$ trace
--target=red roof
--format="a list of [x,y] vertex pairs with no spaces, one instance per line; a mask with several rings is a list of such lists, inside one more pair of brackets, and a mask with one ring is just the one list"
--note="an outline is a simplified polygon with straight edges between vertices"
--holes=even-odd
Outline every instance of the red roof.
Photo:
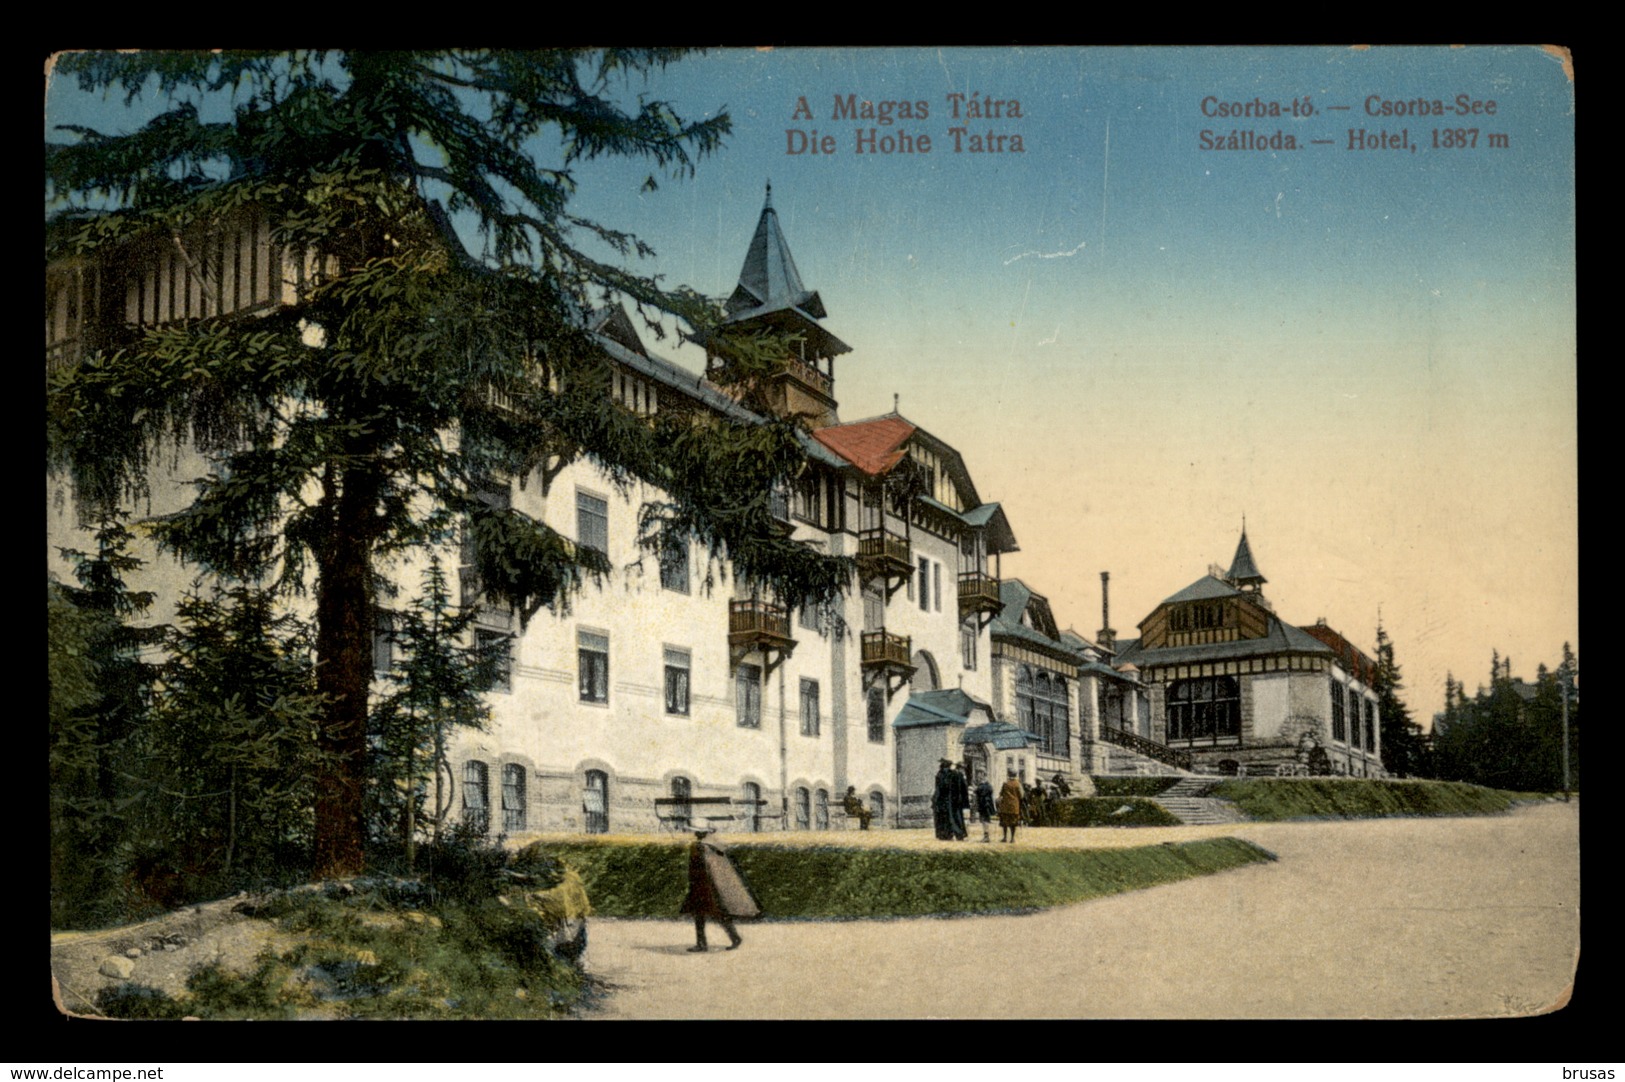
[[1334,650],[1344,668],[1369,687],[1374,684],[1376,669],[1375,662],[1347,640],[1337,631],[1323,624],[1300,627],[1303,631]]
[[817,440],[870,476],[880,476],[890,471],[904,456],[901,446],[916,432],[916,427],[895,413],[873,419],[822,428],[811,433]]

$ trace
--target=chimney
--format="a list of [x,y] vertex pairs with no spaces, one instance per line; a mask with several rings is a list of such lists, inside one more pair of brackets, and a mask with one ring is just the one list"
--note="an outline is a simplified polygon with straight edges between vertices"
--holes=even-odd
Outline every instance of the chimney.
[[1109,612],[1109,571],[1101,571],[1102,591],[1102,627],[1097,634],[1096,640],[1098,645],[1106,651],[1115,653],[1115,632],[1110,625]]

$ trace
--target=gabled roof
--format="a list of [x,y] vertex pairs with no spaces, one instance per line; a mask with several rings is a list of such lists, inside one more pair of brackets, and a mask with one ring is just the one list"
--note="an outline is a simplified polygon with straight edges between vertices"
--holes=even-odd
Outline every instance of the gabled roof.
[[1143,649],[1138,639],[1125,641],[1114,660],[1118,666],[1131,663],[1142,669],[1149,665],[1179,664],[1260,656],[1283,653],[1306,653],[1332,656],[1335,651],[1303,631],[1281,620],[1271,612],[1268,632],[1263,637],[1211,644]]
[[920,502],[943,514],[953,517],[974,528],[985,528],[987,551],[991,553],[1003,553],[1020,551],[1012,530],[1000,504],[996,503],[983,504],[968,511],[958,512],[933,498],[921,496]]
[[896,413],[871,419],[824,427],[814,432],[813,437],[864,473],[872,477],[884,476],[905,457],[904,445],[917,431],[916,427]]
[[1163,604],[1212,599],[1241,595],[1241,591],[1227,583],[1211,575],[1206,575],[1185,588],[1164,599]]
[[892,723],[894,728],[940,725],[953,723],[964,724],[975,712],[982,711],[992,718],[993,712],[991,705],[972,696],[959,688],[912,693]]
[[967,728],[960,736],[960,745],[989,744],[996,750],[1020,750],[1043,743],[1042,738],[1011,723],[1003,721],[996,721],[991,723]]
[[1005,579],[1000,584],[1000,595],[1003,607],[990,623],[990,636],[1032,646],[1075,665],[1085,664],[1086,658],[1057,635],[1053,637],[1038,629],[1025,626],[1021,623],[1021,615],[1031,609],[1039,615],[1035,622],[1053,624],[1047,600],[1018,579]]
[[1338,632],[1325,624],[1302,626],[1303,632],[1330,648],[1337,656],[1344,669],[1369,686],[1374,682],[1376,670],[1375,662]]

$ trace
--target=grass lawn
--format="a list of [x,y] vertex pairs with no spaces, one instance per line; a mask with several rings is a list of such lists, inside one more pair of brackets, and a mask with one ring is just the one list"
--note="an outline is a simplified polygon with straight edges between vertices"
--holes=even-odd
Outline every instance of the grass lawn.
[[1338,778],[1283,778],[1275,779],[1233,779],[1219,782],[1210,795],[1234,802],[1252,820],[1274,821],[1310,818],[1365,818],[1399,816],[1439,816],[1492,814],[1506,811],[1519,802],[1544,798],[1544,794],[1513,793],[1465,783],[1424,780],[1389,780]]
[[[1068,904],[1113,893],[1134,890],[1274,859],[1267,851],[1239,839],[1224,837],[1182,843],[1111,849],[1026,849],[994,846],[950,852],[909,849],[790,846],[754,843],[733,845],[729,852],[759,898],[767,919],[846,919],[959,915],[1020,910]],[[544,843],[545,851],[581,872],[596,915],[635,918],[674,918],[687,887],[687,851],[681,845],[618,840]]]

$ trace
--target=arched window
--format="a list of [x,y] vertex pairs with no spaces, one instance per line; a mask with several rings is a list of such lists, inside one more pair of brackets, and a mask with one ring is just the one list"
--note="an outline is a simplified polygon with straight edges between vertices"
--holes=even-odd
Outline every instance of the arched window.
[[807,830],[810,826],[810,791],[804,787],[797,787],[794,793],[795,813],[795,829],[800,830]]
[[692,797],[692,784],[689,778],[679,776],[673,778],[670,783],[670,795],[675,802],[671,814],[677,825],[684,829],[692,827],[692,805],[688,803]]
[[1069,735],[1070,695],[1065,678],[1027,665],[1020,665],[1016,674],[1016,699],[1018,723],[1020,727],[1037,735],[1041,741],[1040,748],[1045,754],[1063,757],[1069,756]]
[[743,824],[745,832],[758,832],[760,828],[760,813],[761,787],[758,783],[748,782],[743,785],[743,798],[745,802],[743,810]]
[[829,795],[827,790],[821,788],[816,791],[815,798],[815,827],[819,830],[829,830]]
[[484,835],[489,829],[489,780],[487,763],[470,759],[465,765],[463,784],[463,821],[479,833]]
[[880,790],[876,789],[869,793],[870,808],[875,822],[884,824],[885,815],[885,794]]
[[585,776],[584,805],[584,823],[585,831],[590,834],[603,834],[609,831],[609,781],[606,773],[598,770],[588,770]]
[[1205,677],[1176,681],[1169,686],[1167,708],[1168,740],[1217,741],[1240,738],[1239,686],[1234,677]]
[[510,834],[527,830],[526,777],[524,766],[509,762],[502,767],[502,797],[503,833]]

